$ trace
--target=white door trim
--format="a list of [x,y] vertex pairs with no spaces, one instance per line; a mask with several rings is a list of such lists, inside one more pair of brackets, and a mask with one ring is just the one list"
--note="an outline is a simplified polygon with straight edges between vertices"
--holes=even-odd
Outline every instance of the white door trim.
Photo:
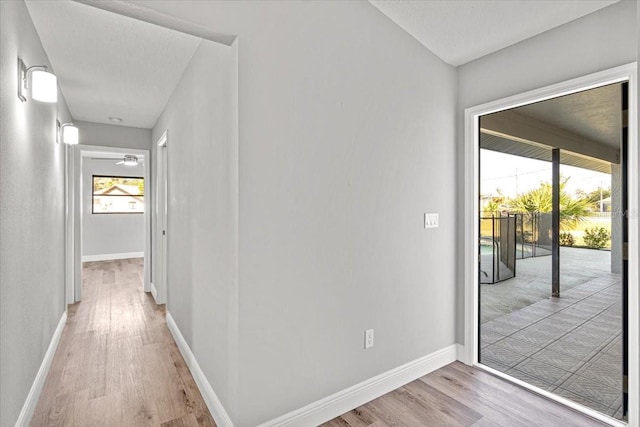
[[73,146],[66,145],[65,148],[65,311],[67,305],[75,303],[75,279],[75,239],[74,235],[75,227],[74,223],[75,219],[74,195],[75,159],[75,150]]
[[[465,349],[462,361],[470,365],[478,365],[478,260],[477,241],[479,222],[478,214],[479,202],[479,116],[601,86],[625,81],[629,82],[629,115],[628,163],[629,253],[629,381],[628,385],[629,399],[629,427],[640,427],[640,343],[639,242],[639,225],[638,221],[640,193],[638,130],[637,63],[628,64],[574,79],[466,109],[465,114],[465,148],[464,167],[465,173],[464,184],[465,188],[464,219],[464,245],[465,321]],[[610,418],[578,405],[579,409],[607,422],[611,422]],[[563,399],[556,399],[564,403],[568,403]]]
[[[153,265],[153,270],[158,276],[153,278],[153,285],[152,294],[157,304],[162,304],[166,303],[168,287],[167,284],[167,271],[168,249],[167,241],[168,223],[168,154],[168,130],[165,130],[157,142],[155,165],[156,169],[155,192],[155,211],[156,223],[154,235],[156,238],[155,251],[152,263]],[[165,233],[163,237],[163,229]]]
[[[144,176],[145,182],[149,182],[150,157],[149,150],[88,145],[77,145],[69,148],[66,174],[67,194],[67,243],[66,270],[68,275],[67,280],[67,305],[81,300],[82,281],[81,277],[82,265],[82,196],[81,192],[82,168],[82,159],[83,153],[100,152],[106,152],[123,153],[137,155],[143,155],[145,159],[144,168]],[[144,255],[144,269],[143,288],[145,292],[150,292],[150,266],[149,259],[151,244],[151,215],[147,207],[144,213],[145,240]],[[149,207],[150,194],[145,194],[146,202]]]

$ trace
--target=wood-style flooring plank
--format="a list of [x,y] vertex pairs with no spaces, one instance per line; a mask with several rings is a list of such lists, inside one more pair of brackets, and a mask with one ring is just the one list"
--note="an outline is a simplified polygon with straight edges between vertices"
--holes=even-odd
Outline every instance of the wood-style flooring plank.
[[479,369],[467,366],[459,362],[455,362],[423,377],[328,422],[322,425],[326,427],[439,426],[514,427],[542,426],[547,427],[578,427],[605,426],[606,424],[538,395]]
[[116,426],[168,426],[173,427],[216,426],[166,325],[164,307],[156,305],[151,296],[142,291],[142,259],[123,260],[85,263],[83,267],[83,301],[69,306],[67,323],[30,425],[35,427],[46,426],[77,426],[81,427]]
[[[158,426],[171,427],[216,426],[166,325],[164,307],[156,305],[151,296],[142,292],[142,264],[141,259],[86,263],[83,272],[83,302],[69,306],[67,323],[30,426]],[[575,427],[600,426],[604,424],[485,372],[456,362],[328,422],[326,427],[445,426],[507,427],[550,426]]]
[[424,403],[424,407],[428,409],[430,416],[437,417],[448,425],[458,425],[467,426],[476,422],[483,417],[483,415],[469,407],[463,402],[456,400],[437,389],[421,381],[415,381],[403,386],[407,394]]
[[540,425],[556,425],[566,427],[601,426],[605,424],[586,416],[579,417],[577,411],[551,401],[514,384],[481,370],[472,368],[461,363],[455,363],[449,366],[453,368],[451,372],[460,374],[459,379],[464,380],[474,380],[490,387],[489,390],[494,390],[491,401],[495,407],[505,407],[505,399],[499,395],[517,396],[517,399],[509,399],[508,407],[520,415],[532,420],[539,420]]
[[[379,420],[371,410],[365,406],[361,406],[333,420],[338,420],[339,423],[346,423],[347,426],[356,427],[373,427],[384,426],[383,422]],[[338,425],[345,425],[343,424],[335,424]]]

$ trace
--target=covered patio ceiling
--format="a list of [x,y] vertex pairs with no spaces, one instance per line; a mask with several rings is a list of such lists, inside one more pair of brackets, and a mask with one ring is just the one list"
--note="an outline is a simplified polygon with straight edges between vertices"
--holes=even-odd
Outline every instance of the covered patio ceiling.
[[[481,148],[508,154],[539,160],[550,162],[552,161],[552,148],[548,146],[522,141],[515,141],[512,139],[497,136],[482,132],[480,138],[480,146]],[[561,164],[611,174],[611,163],[603,160],[562,150],[560,156],[560,160]]]
[[625,119],[623,109],[622,84],[618,83],[491,114],[482,117],[480,121],[480,148],[540,160],[551,161],[553,148],[561,149],[560,162],[563,164],[611,174],[611,164],[620,164],[620,149]]

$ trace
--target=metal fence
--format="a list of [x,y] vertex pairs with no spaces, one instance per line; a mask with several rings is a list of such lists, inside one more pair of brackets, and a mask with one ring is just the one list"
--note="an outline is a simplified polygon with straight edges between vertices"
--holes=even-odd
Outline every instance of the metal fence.
[[480,283],[487,284],[492,284],[515,277],[516,271],[516,259],[520,259],[550,255],[552,246],[551,221],[551,213],[527,213],[525,214],[514,214],[484,215],[480,216]]
[[509,214],[505,216],[480,217],[480,283],[491,284],[506,280],[515,276],[516,266],[516,247],[517,215],[513,214]]
[[550,255],[552,247],[552,213],[540,213],[536,212],[534,213],[518,214],[516,221],[516,246],[517,258],[521,259],[533,257]]

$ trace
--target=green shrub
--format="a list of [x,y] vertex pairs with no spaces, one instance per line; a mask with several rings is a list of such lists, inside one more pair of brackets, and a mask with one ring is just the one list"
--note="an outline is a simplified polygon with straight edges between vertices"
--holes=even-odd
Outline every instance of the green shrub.
[[609,232],[605,228],[601,227],[596,227],[585,230],[583,239],[586,246],[590,248],[603,248],[607,246],[611,236]]
[[560,233],[559,240],[561,246],[574,246],[575,242],[575,240],[572,234],[567,232]]

